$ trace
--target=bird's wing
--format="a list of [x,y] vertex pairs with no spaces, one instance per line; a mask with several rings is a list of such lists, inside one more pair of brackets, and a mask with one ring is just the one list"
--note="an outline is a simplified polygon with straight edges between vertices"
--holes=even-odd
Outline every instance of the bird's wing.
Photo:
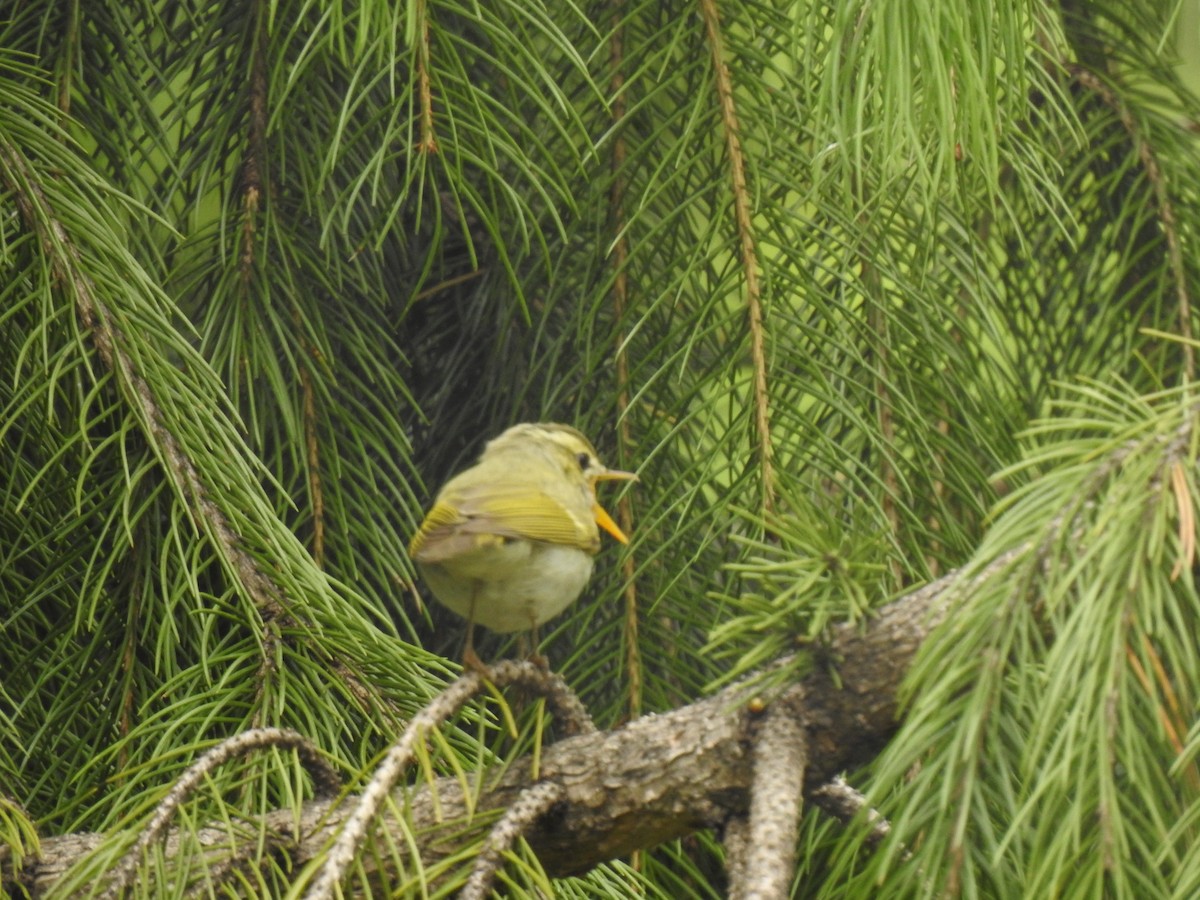
[[487,545],[489,537],[498,543],[513,538],[577,547],[595,553],[600,543],[594,521],[577,519],[557,498],[524,486],[505,487],[493,485],[446,492],[429,512],[410,544],[410,555],[420,562],[438,562]]
[[445,544],[458,532],[458,528],[466,521],[454,506],[445,502],[438,502],[428,512],[409,544],[409,555],[416,560],[434,562],[445,556]]

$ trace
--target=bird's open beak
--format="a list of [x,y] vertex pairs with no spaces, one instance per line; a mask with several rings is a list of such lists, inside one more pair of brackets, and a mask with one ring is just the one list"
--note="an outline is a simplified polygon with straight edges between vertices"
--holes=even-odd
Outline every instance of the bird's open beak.
[[616,523],[597,501],[593,506],[593,513],[596,523],[616,539],[623,544],[628,544],[628,538]]
[[[617,524],[598,502],[594,502],[592,511],[597,524],[622,544],[628,544],[628,538]],[[636,474],[627,471],[605,469],[604,471],[591,475],[591,481],[596,482],[614,480],[634,481],[638,480]]]

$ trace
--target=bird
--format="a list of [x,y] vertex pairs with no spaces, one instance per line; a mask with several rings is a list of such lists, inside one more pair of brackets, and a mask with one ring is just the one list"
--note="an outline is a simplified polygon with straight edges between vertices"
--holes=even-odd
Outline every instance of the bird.
[[478,461],[446,482],[411,540],[408,552],[436,600],[467,621],[463,665],[482,673],[488,670],[473,648],[476,623],[496,633],[531,632],[533,660],[544,667],[549,665],[539,654],[538,626],[559,614],[577,599],[593,573],[594,557],[600,550],[600,528],[625,545],[628,538],[595,498],[598,482],[638,479],[635,473],[606,468],[591,442],[574,427],[560,423],[538,422],[514,425],[487,443]]

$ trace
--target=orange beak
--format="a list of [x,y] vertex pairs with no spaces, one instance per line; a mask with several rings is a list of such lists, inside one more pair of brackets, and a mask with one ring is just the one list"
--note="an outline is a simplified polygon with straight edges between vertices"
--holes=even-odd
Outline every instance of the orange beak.
[[593,504],[593,513],[596,523],[616,539],[623,544],[628,544],[628,538],[611,517],[598,502]]
[[[594,502],[592,512],[597,525],[607,532],[622,544],[628,544],[628,538],[616,523],[598,502]],[[636,474],[619,470],[606,470],[590,476],[592,482],[614,480],[637,481]]]

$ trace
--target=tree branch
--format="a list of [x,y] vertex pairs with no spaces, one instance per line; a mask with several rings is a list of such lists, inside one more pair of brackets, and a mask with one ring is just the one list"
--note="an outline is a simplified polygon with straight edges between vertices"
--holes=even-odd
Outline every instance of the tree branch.
[[701,0],[699,7],[713,61],[715,87],[719,104],[732,183],[733,207],[739,242],[740,258],[745,281],[745,298],[751,342],[750,351],[753,374],[753,408],[760,467],[764,510],[769,513],[775,509],[775,482],[771,430],[763,311],[759,275],[760,264],[751,209],[751,198],[747,183],[745,157],[743,153],[731,75],[725,57],[719,14],[715,0]]
[[[896,692],[921,642],[943,617],[952,598],[952,574],[886,606],[870,624],[835,628],[830,649],[837,662],[837,682],[827,667],[818,666],[802,681],[803,701],[782,700],[795,686],[758,691],[752,682],[733,685],[718,694],[665,714],[647,715],[613,731],[580,734],[543,749],[539,779],[531,777],[532,758],[517,759],[475,805],[478,810],[510,809],[533,783],[553,782],[558,800],[524,835],[549,875],[579,874],[602,862],[706,828],[719,827],[750,812],[753,769],[752,760],[759,731],[771,716],[786,715],[802,724],[808,747],[804,787],[810,793],[844,770],[862,765],[875,755],[897,728]],[[456,778],[446,778],[415,790],[394,808],[407,809],[425,862],[451,851],[469,810]],[[321,852],[356,809],[356,798],[309,801],[298,820],[290,808],[266,815],[263,827],[273,834],[295,835],[293,865],[298,868]],[[28,863],[18,877],[34,898],[48,889],[66,868],[102,842],[104,835],[77,834],[43,840],[41,859]],[[211,844],[219,848],[228,833],[214,827]],[[168,857],[179,839],[172,833],[165,842]],[[11,862],[0,852],[0,868],[8,872]],[[394,826],[384,814],[380,825]],[[197,841],[208,847],[204,832]]]
[[746,829],[738,828],[734,844],[741,859],[731,870],[729,897],[733,900],[786,900],[792,882],[807,758],[807,744],[804,726],[804,700],[802,690],[797,687],[777,701],[769,711],[755,746],[752,795]]

